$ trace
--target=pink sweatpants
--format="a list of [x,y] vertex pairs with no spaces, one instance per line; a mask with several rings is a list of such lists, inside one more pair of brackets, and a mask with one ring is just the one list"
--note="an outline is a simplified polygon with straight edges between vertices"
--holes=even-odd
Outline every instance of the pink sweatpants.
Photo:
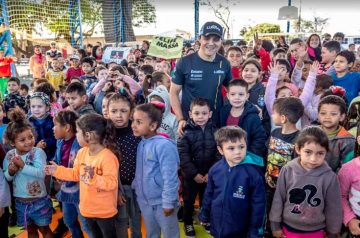
[[286,238],[324,238],[325,236],[325,234],[323,230],[309,233],[296,233],[289,231],[284,227],[282,228],[284,235],[285,233]]

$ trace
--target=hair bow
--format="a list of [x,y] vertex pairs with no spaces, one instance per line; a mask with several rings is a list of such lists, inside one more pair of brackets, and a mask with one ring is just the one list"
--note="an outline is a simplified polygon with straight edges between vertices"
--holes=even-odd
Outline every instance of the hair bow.
[[331,86],[330,89],[331,90],[333,94],[339,94],[343,96],[345,95],[346,91],[343,87],[339,86]]

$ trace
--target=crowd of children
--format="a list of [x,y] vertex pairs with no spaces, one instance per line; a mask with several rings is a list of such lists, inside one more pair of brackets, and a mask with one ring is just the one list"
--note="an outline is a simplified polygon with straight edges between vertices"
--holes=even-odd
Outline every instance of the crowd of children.
[[[192,99],[186,120],[175,117],[170,95],[175,63],[146,55],[149,44],[145,41],[141,50],[133,50],[121,64],[101,62],[102,46],[93,47],[93,58],[80,50],[69,58],[69,67],[64,66],[61,54],[50,54],[46,72],[42,71],[45,59],[38,45],[31,63],[32,68],[40,67],[41,71],[37,72],[30,88],[15,77],[5,78],[7,89],[0,105],[0,161],[0,219],[1,237],[8,237],[7,228],[15,223],[25,228],[29,237],[38,237],[38,231],[46,238],[63,236],[63,223],[74,238],[81,238],[86,233],[89,238],[127,238],[129,227],[132,238],[142,238],[141,221],[145,224],[147,238],[180,238],[179,220],[184,221],[184,232],[187,237],[196,237],[193,220],[196,200],[200,206],[199,220],[204,229],[216,238],[267,237],[308,238],[337,237],[341,234],[360,238],[360,156],[360,73],[352,68],[359,58],[350,50],[342,50],[338,38],[322,43],[319,35],[313,34],[306,39],[295,38],[288,44],[284,40],[275,49],[270,41],[256,39],[253,48],[244,46],[242,40],[237,47],[226,41],[226,49],[218,50],[229,62],[233,79],[222,89],[224,105],[214,111],[208,98],[196,97]],[[63,216],[56,231],[52,231],[49,226],[52,222],[53,206],[51,198],[60,202]],[[184,52],[184,58],[197,53],[201,47],[197,42],[192,49],[190,44]]]

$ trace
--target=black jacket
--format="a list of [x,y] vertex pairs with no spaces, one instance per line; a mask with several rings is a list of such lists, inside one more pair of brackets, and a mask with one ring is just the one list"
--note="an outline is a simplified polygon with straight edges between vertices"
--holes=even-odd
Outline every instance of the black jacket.
[[185,179],[192,179],[198,174],[206,175],[211,167],[220,157],[217,152],[217,148],[214,136],[216,129],[212,122],[210,120],[205,126],[204,130],[199,126],[196,125],[189,119],[184,129],[184,135],[179,139],[177,143],[180,159],[180,165],[182,173]]

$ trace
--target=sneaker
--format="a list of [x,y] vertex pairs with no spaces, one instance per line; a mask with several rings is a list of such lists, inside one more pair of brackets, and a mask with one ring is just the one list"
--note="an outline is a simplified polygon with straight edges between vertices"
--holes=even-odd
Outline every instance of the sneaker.
[[210,234],[210,224],[205,224],[204,227],[205,231]]
[[194,238],[195,236],[195,230],[193,225],[184,225],[185,236],[189,238]]

